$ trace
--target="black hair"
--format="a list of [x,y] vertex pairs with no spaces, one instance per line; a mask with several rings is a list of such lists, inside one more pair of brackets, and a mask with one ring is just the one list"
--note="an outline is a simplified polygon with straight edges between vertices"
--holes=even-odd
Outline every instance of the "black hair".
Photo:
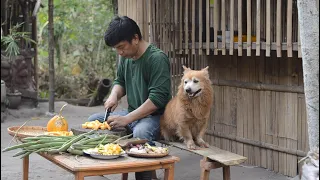
[[108,28],[105,33],[104,38],[106,45],[112,47],[122,41],[128,41],[130,44],[136,33],[141,41],[142,37],[141,32],[136,22],[130,18],[126,16],[117,16],[112,19],[112,20],[109,25]]

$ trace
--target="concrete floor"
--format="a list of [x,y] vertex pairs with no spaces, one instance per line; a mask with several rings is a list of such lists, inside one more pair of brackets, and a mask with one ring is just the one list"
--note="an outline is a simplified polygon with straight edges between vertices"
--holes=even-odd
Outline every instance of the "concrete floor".
[[[28,121],[26,125],[33,126],[46,126],[47,121],[51,118],[45,114],[48,109],[48,103],[40,103],[38,108],[31,109],[27,107],[22,107],[18,110],[9,110],[6,119],[1,125],[1,149],[7,147],[12,138],[7,132],[7,128],[11,126],[19,126]],[[30,157],[30,161],[29,180],[73,180],[74,176],[70,173],[43,158],[36,154],[32,154]],[[170,149],[170,154],[176,156],[180,157],[181,160],[175,165],[175,180],[196,180],[200,178],[200,169],[199,162],[202,157],[198,155],[172,147]],[[290,178],[266,169],[250,166],[242,165],[240,166],[235,166],[231,168],[231,180],[289,180]],[[11,156],[19,150],[13,150],[15,151],[1,152],[1,180],[22,180],[22,160]],[[83,123],[90,114],[104,110],[102,106],[92,107],[88,107],[74,106],[70,104],[64,108],[63,115],[68,121],[70,126],[77,125]],[[121,175],[110,175],[106,176],[85,177],[86,180],[120,180]],[[210,174],[210,180],[222,180],[222,169],[212,170]],[[58,111],[65,102],[55,102],[55,110]],[[164,171],[158,169],[157,174],[159,179],[163,179]],[[129,179],[134,180],[134,173],[129,173]],[[125,105],[120,105],[118,109],[124,108]],[[15,143],[13,141],[11,145]]]

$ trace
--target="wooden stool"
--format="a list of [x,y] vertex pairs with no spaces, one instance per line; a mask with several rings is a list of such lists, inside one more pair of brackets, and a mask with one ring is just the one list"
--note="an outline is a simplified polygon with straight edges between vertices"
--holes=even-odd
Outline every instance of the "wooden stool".
[[223,168],[223,180],[231,180],[230,175],[230,166],[227,166],[215,161],[213,161],[209,159],[206,157],[205,157],[201,160],[200,161],[201,173],[200,180],[209,180],[209,176],[211,168],[212,169]]

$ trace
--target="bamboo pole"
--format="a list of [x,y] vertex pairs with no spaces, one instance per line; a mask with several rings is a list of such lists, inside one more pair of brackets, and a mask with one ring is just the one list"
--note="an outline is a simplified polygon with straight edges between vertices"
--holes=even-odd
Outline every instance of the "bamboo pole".
[[226,7],[226,3],[225,0],[222,0],[221,3],[221,10],[222,8],[221,15],[221,23],[222,39],[222,55],[226,55],[226,16],[225,18],[226,14],[225,11]]
[[247,0],[247,56],[251,56],[251,11],[252,13],[251,8],[251,0]]
[[281,16],[282,18],[281,13],[281,1],[277,1],[277,16],[276,25],[277,23],[276,32],[277,30],[276,34],[276,38],[277,50],[277,57],[281,57],[281,45],[282,41],[281,37],[282,39],[281,34]]
[[55,88],[54,83],[55,83],[54,58],[54,32],[53,10],[54,6],[53,5],[53,0],[49,0],[48,3],[48,11],[49,21],[48,25],[49,33],[49,44],[48,48],[49,54],[49,112],[52,113],[54,112],[54,103],[55,95],[54,97],[55,92]]
[[261,0],[257,0],[257,22],[256,26],[257,24],[256,33],[256,56],[260,56],[260,36],[261,32],[259,31],[261,31],[260,27],[261,15]]
[[185,54],[188,54],[189,49],[189,45],[188,34],[189,36],[188,29],[188,11],[189,13],[188,8],[188,0],[186,0],[185,3],[185,18],[184,16],[185,24],[185,42],[184,40],[185,46]]
[[288,0],[287,13],[287,57],[292,57],[292,3],[293,5],[292,0]]
[[179,20],[180,26],[179,30],[180,34],[180,39],[179,37],[180,41],[179,46],[180,50],[180,54],[182,54],[183,50],[183,42],[182,44],[183,38],[183,19],[182,15],[183,5],[183,0],[180,0],[179,11],[180,9],[179,16]]
[[210,53],[210,3],[209,1],[211,0],[206,0],[206,54],[209,55]]
[[238,1],[238,56],[242,56],[242,5],[241,1]]
[[234,45],[234,0],[230,0],[230,44],[229,55],[233,55]]
[[300,33],[300,26],[298,23],[298,58],[301,58],[302,57],[301,50],[301,46]]
[[218,0],[214,0],[214,9],[213,7],[214,19],[213,17],[214,21],[214,55],[218,55],[218,33],[217,33],[218,31],[219,21]]
[[202,55],[203,44],[202,43],[202,33],[203,29],[202,16],[202,0],[199,0],[199,55]]
[[271,39],[271,9],[270,9],[271,7],[270,0],[266,0],[266,57],[270,57]]
[[195,52],[195,0],[192,0],[192,32],[191,36],[192,40],[192,53],[194,56]]
[[274,145],[272,144],[259,141],[255,141],[250,139],[242,138],[244,137],[233,136],[210,130],[208,130],[207,129],[206,134],[209,135],[222,138],[227,139],[238,142],[254,146],[262,148],[268,149],[293,155],[301,157],[305,157],[307,154],[308,153],[298,150],[296,150],[278,146],[279,145]]
[[[174,53],[177,48],[178,46],[178,41],[177,30],[179,29],[178,24],[179,23],[178,16],[178,5],[179,1],[178,0],[174,0],[174,8],[172,9],[174,12],[174,30],[173,28],[174,34]],[[180,10],[181,12],[181,9]]]
[[272,91],[281,92],[300,93],[304,93],[304,89],[303,86],[289,86],[272,84],[254,83],[245,82],[229,80],[213,79],[211,79],[212,85],[225,86],[235,87],[240,88],[256,90]]

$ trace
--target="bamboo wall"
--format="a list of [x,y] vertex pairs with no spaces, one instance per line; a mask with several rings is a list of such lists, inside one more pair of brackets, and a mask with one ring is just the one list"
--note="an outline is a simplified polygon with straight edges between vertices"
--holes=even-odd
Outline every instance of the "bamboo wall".
[[[208,65],[214,91],[214,104],[212,108],[210,121],[205,139],[212,145],[248,157],[247,163],[266,168],[292,177],[297,174],[297,160],[308,151],[308,138],[302,75],[302,67],[296,3],[296,0],[244,0],[240,1],[231,0],[119,0],[119,14],[128,16],[136,19],[143,30],[144,38],[156,45],[168,54],[171,62],[173,95],[175,95],[182,75],[182,64],[195,69],[201,69]],[[248,38],[234,38],[245,34]],[[136,10],[138,5],[142,5],[142,9]]]

